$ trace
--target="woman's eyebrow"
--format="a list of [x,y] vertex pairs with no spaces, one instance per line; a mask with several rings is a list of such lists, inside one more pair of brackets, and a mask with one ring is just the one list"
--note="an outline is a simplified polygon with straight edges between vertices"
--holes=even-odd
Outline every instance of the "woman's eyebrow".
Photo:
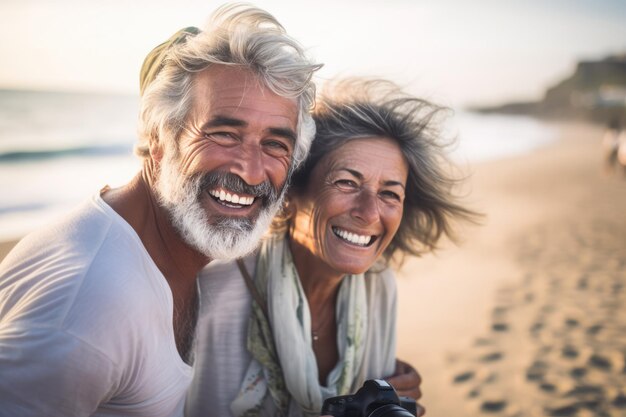
[[363,179],[363,175],[358,171],[348,168],[340,168],[336,171],[345,171],[349,173],[355,177],[359,179]]
[[401,183],[403,182],[393,180],[389,180],[384,182],[383,181],[383,185],[388,186],[399,186],[404,189],[405,189],[405,184]]
[[[340,168],[336,171],[345,171],[349,173],[355,177],[361,181],[364,177],[360,172],[353,169],[347,168]],[[388,180],[383,182],[383,185],[388,186],[398,186],[404,189],[406,188],[404,183],[400,181],[392,180]]]

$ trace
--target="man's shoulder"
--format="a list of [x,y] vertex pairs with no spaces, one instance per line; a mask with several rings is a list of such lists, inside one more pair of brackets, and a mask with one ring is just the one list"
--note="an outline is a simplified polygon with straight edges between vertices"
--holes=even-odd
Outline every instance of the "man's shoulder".
[[[59,325],[73,315],[79,317],[84,314],[80,310],[116,313],[119,306],[133,306],[139,303],[129,303],[139,293],[145,293],[147,275],[158,275],[158,271],[142,246],[141,241],[94,201],[86,203],[57,223],[30,235],[20,242],[0,266],[0,317],[17,314],[23,319]],[[108,313],[96,317],[109,317]],[[46,305],[46,310],[40,307]]]

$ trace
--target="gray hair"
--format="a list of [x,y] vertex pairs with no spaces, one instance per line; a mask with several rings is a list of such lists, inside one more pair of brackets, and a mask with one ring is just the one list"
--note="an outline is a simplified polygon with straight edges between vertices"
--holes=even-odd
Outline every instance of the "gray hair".
[[210,18],[203,32],[191,27],[176,34],[177,38],[168,42],[159,61],[146,62],[148,66],[160,65],[153,73],[154,78],[144,82],[142,73],[142,93],[138,132],[139,140],[134,153],[144,158],[148,157],[150,141],[170,141],[165,144],[171,146],[178,138],[184,127],[184,122],[192,106],[192,88],[195,74],[215,64],[244,67],[253,71],[262,83],[273,92],[283,97],[296,99],[298,106],[298,136],[294,150],[290,170],[294,170],[306,157],[315,129],[310,113],[314,103],[315,87],[312,81],[313,73],[322,66],[312,63],[306,58],[303,48],[294,40],[288,36],[279,22],[269,13],[249,5],[237,3],[220,7]]
[[453,141],[442,142],[439,129],[439,117],[448,110],[405,93],[390,81],[352,78],[331,83],[318,99],[313,116],[316,124],[316,134],[307,160],[293,176],[291,192],[298,193],[305,191],[312,171],[322,158],[351,140],[375,137],[386,137],[396,141],[400,147],[409,167],[403,216],[398,231],[382,255],[385,265],[397,254],[400,263],[406,254],[419,256],[437,248],[437,242],[443,234],[455,241],[452,219],[461,219],[475,222],[480,215],[458,204],[453,188],[462,180],[453,178],[450,170],[453,166],[447,157],[447,148]]

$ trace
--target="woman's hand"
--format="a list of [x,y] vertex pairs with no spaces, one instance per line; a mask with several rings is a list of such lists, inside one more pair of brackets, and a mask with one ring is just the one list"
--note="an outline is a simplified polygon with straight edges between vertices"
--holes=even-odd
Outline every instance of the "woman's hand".
[[[385,378],[386,381],[393,386],[399,396],[404,396],[419,400],[422,396],[420,388],[422,380],[418,372],[409,364],[400,360],[396,359],[396,367],[393,375]],[[417,405],[417,415],[421,416],[425,414],[425,408],[418,404]]]

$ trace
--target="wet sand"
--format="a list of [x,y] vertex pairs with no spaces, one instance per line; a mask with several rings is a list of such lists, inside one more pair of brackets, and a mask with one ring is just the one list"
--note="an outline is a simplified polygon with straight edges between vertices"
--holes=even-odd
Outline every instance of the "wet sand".
[[437,255],[408,261],[400,273],[399,356],[415,365],[423,376],[423,402],[429,416],[626,416],[626,179],[619,175],[609,176],[603,171],[600,145],[602,130],[591,125],[560,125],[562,138],[558,143],[524,156],[477,165],[471,179],[469,201],[487,215],[483,226],[464,229],[465,242],[459,247],[447,247]]

